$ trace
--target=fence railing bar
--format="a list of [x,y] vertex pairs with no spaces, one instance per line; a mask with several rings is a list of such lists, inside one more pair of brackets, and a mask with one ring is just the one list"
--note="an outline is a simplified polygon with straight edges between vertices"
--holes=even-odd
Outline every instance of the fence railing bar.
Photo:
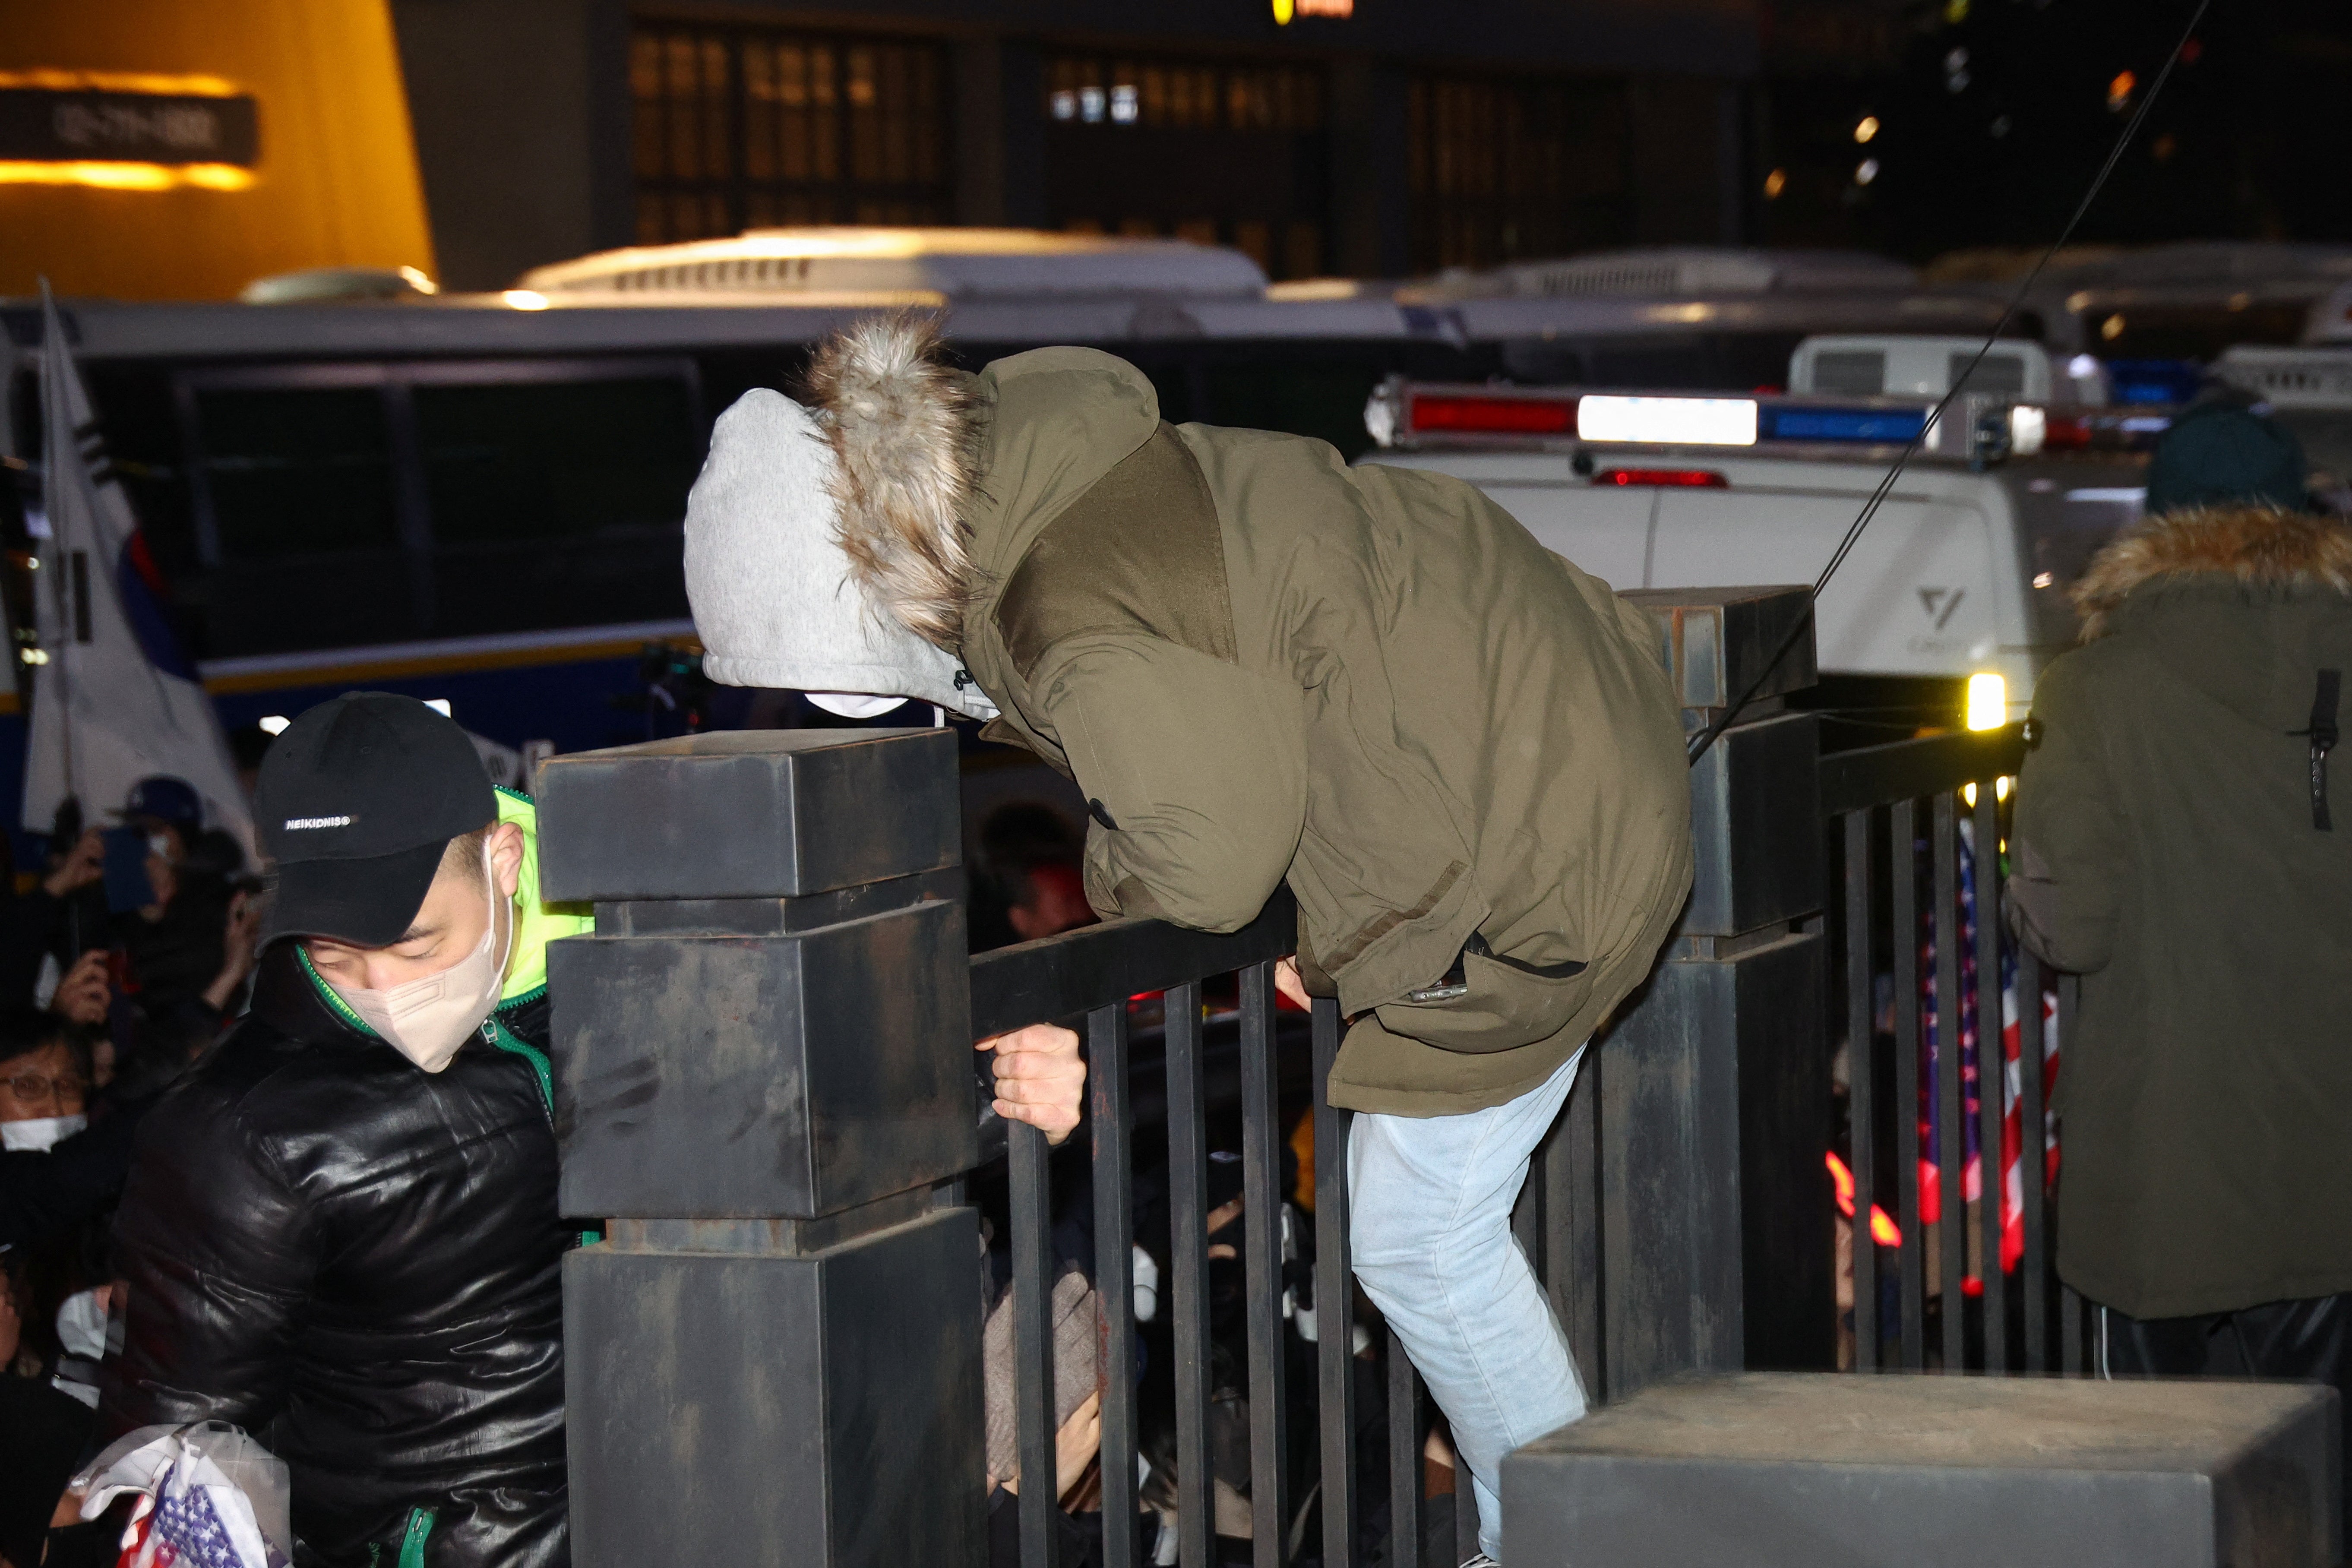
[[1126,1000],[1094,1011],[1088,1016],[1089,1109],[1093,1130],[1093,1192],[1095,1206],[1096,1291],[1103,1374],[1100,1447],[1101,1517],[1106,1562],[1126,1563],[1135,1561],[1138,1488],[1133,1266],[1132,1168],[1127,1070],[1129,1016]]
[[2085,1311],[2084,1300],[2078,1293],[2062,1282],[2060,1293],[2063,1374],[2071,1376],[2095,1375],[2096,1369],[2089,1363],[2086,1352],[2084,1327]]
[[1900,1246],[1898,1250],[1900,1342],[1899,1364],[1907,1371],[1925,1370],[1925,1237],[1921,1219],[1920,1167],[1920,1068],[1921,1065],[1920,907],[1917,892],[1916,806],[1906,798],[1895,803],[1890,812],[1892,969],[1895,1013],[1895,1083]]
[[1875,1190],[1874,1009],[1872,902],[1872,809],[1863,808],[1844,816],[1844,870],[1850,1156],[1854,1192],[1850,1232],[1853,1278],[1855,1369],[1868,1373],[1879,1371],[1879,1289],[1876,1248],[1871,1226]]
[[1297,906],[1286,889],[1278,889],[1251,923],[1230,935],[1208,933],[1141,919],[1120,919],[977,954],[971,961],[972,1028],[976,1038],[1118,1004],[1138,994],[1160,991],[1205,975],[1223,973],[1294,952]]
[[2044,1119],[2042,974],[2038,958],[2021,942],[2017,951],[2016,984],[2020,1012],[2020,1171],[2022,1253],[2019,1278],[2024,1303],[2023,1370],[2031,1375],[2050,1371],[2049,1339],[2051,1302],[2045,1217],[2047,1164]]
[[2022,724],[2012,724],[1994,731],[1963,731],[1830,753],[1819,759],[1817,776],[1824,816],[1949,791],[1962,779],[2017,773],[2023,754]]
[[1400,1338],[1391,1329],[1387,1335],[1387,1394],[1391,1542],[1388,1559],[1392,1568],[1421,1568],[1421,1542],[1424,1533],[1424,1461],[1423,1450],[1423,1397],[1420,1379]]
[[1967,1225],[1963,1176],[1967,1131],[1961,1067],[1960,945],[1956,793],[1947,789],[1935,796],[1932,809],[1934,879],[1937,1046],[1935,1065],[1937,1115],[1939,1270],[1944,1373],[1954,1375],[1965,1371],[1965,1291]]
[[1023,1568],[1055,1568],[1058,1559],[1055,1388],[1053,1361],[1051,1299],[1054,1280],[1049,1154],[1044,1132],[1024,1123],[1008,1128],[1008,1172],[1012,1228],[1012,1279],[1015,1373],[1014,1394],[1020,1483],[1017,1499]]
[[1329,1103],[1327,1085],[1344,1032],[1336,998],[1319,997],[1314,1000],[1311,1021],[1313,1067],[1316,1226],[1315,1298],[1319,1405],[1323,1560],[1328,1568],[1353,1568],[1357,1539],[1356,1406],[1353,1357],[1353,1281],[1349,1247],[1348,1142],[1352,1116]]
[[1210,1341],[1208,1316],[1207,1163],[1202,1053],[1202,984],[1197,980],[1171,989],[1163,996],[1170,1196],[1173,1363],[1177,1436],[1175,1484],[1180,1568],[1211,1568],[1214,1543],[1214,1505],[1209,1425]]
[[1466,1462],[1462,1458],[1457,1445],[1454,1448],[1454,1561],[1466,1563],[1479,1553],[1480,1513],[1474,1482]]
[[[2075,1375],[2094,1375],[2097,1372],[2085,1342],[2085,1303],[2081,1296],[2060,1279],[2062,1319],[2066,1343],[2064,1357],[2066,1373]],[[2070,973],[2060,973],[2057,984],[2057,1023],[2060,1033],[2062,1077],[2068,1069],[2064,1051],[2075,1019],[2079,1016],[2080,976]],[[2063,1212],[2049,1215],[2052,1232],[2063,1242]],[[2065,1180],[2062,1169],[2061,1184]]]
[[1255,1568],[1284,1568],[1287,1531],[1286,1439],[1281,1239],[1280,1132],[1276,1089],[1275,1007],[1271,962],[1252,963],[1239,972],[1244,1161],[1245,1300],[1250,1396],[1253,1544]]
[[1978,779],[1974,821],[1977,924],[1976,944],[1979,1086],[1979,1207],[1985,1372],[1997,1375],[2009,1373],[2005,1273],[2002,1265],[2003,1209],[2006,1198],[2003,1152],[2007,1077],[2000,958],[2001,951],[1999,789],[1994,776]]
[[1563,1116],[1548,1139],[1542,1173],[1546,1189],[1545,1281],[1557,1319],[1565,1330],[1589,1405],[1595,1408],[1606,1402],[1603,1300],[1604,1249],[1601,1234],[1599,1110],[1601,1099],[1602,1052],[1588,1045],[1580,1058],[1577,1077]]

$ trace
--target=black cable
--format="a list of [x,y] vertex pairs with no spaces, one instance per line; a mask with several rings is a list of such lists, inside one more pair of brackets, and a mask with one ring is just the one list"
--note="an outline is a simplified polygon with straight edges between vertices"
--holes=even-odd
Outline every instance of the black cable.
[[1696,737],[1687,749],[1687,763],[1695,766],[1723,731],[1754,698],[1813,621],[1817,596],[1853,547],[1929,433],[1935,429],[1955,396],[1963,389],[2025,301],[2046,266],[2067,243],[2141,127],[2211,3],[2200,0],[2159,72],[2058,236],[2042,254],[2014,292],[1993,328],[1960,375],[1955,379],[1879,481],[1817,578],[1807,602],[1782,641],[1739,697]]

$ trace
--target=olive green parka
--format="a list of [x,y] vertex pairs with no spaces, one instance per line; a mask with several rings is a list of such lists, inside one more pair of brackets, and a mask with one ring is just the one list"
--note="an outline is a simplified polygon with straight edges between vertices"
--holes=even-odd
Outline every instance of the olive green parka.
[[[994,363],[969,380],[937,368],[919,332],[896,322],[839,339],[814,374],[845,472],[843,540],[876,599],[951,649],[1003,714],[995,733],[1019,740],[1073,778],[1090,803],[1086,884],[1097,910],[1223,931],[1245,924],[1285,880],[1297,896],[1301,973],[1354,1018],[1331,1079],[1335,1103],[1417,1116],[1502,1104],[1549,1078],[1643,978],[1685,900],[1693,872],[1683,733],[1653,619],[1553,553],[1475,488],[1443,475],[1347,463],[1326,443],[1283,435],[1161,422],[1152,384],[1128,363],[1089,349],[1043,349]],[[932,432],[934,466],[954,467],[955,527],[943,542],[918,435]],[[1415,1001],[1460,966],[1461,994]]]
[[2342,777],[2352,753],[2314,763],[2352,666],[2352,533],[2332,521],[2252,507],[2176,514],[2104,550],[2077,589],[2087,645],[2056,660],[2038,682],[2015,810],[2011,913],[2027,942],[2057,967],[2081,973],[2079,1015],[2065,1021],[2056,1107],[2062,1114],[2058,1267],[2063,1279],[2090,1299],[2137,1318],[2176,1318],[2352,1290],[2352,805]]

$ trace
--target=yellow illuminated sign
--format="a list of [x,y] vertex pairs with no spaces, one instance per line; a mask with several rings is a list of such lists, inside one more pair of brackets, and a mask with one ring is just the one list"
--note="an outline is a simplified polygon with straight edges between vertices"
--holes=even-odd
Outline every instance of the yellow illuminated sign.
[[211,75],[29,68],[0,71],[0,183],[147,192],[187,187],[238,192],[253,186],[258,153],[257,101],[224,78]]
[[0,90],[9,89],[56,91],[87,91],[168,96],[235,97],[240,89],[228,81],[216,76],[35,68],[0,71]]
[[254,171],[231,164],[171,164],[132,162],[45,162],[0,160],[0,184],[44,184],[132,191],[157,191],[184,187],[229,192],[247,190],[257,183]]

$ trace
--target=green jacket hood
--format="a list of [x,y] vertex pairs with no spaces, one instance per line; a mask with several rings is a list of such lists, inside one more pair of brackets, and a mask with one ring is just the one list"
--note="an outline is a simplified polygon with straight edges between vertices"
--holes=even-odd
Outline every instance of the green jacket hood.
[[1139,371],[1111,355],[1087,349],[1045,348],[993,363],[975,377],[943,364],[935,320],[906,313],[860,320],[836,333],[817,352],[809,376],[811,402],[836,458],[840,542],[853,577],[871,602],[915,634],[951,652],[961,647],[966,618],[1058,512],[1150,437],[1160,422],[1156,392]]
[[1144,374],[1125,362],[1097,350],[1063,347],[1034,350],[992,363],[975,378],[973,395],[980,478],[968,515],[973,558],[991,585],[1002,582],[1047,525],[1154,434],[1160,419],[1156,392]]
[[2352,655],[2352,531],[2332,520],[2262,506],[2202,509],[2159,518],[2108,544],[2095,559],[2074,591],[2087,642],[2110,637],[2146,639],[2158,659],[2182,681],[2265,729],[2288,730],[2309,719],[2316,668],[2343,668]]

